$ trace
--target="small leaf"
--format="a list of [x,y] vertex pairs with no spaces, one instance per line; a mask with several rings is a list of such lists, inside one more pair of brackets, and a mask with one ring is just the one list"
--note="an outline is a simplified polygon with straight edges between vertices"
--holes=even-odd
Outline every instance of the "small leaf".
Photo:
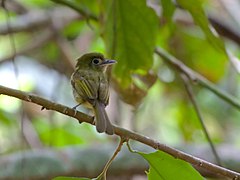
[[177,180],[203,180],[204,178],[188,163],[182,160],[178,159],[175,158],[168,154],[161,151],[156,151],[156,152],[148,154],[140,152],[138,152],[143,158],[147,160],[150,165],[150,169],[148,173],[147,172],[149,180],[153,179],[154,180],[158,179],[160,180],[162,179],[175,180],[177,176]]

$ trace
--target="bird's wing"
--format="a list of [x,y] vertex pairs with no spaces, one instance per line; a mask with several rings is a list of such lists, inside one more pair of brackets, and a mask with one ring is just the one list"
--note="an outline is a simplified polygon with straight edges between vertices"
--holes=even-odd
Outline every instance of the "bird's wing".
[[86,75],[83,75],[79,76],[75,76],[73,82],[72,80],[72,84],[77,94],[85,101],[91,102],[91,100],[93,100],[97,99],[98,91],[98,85],[96,84],[97,82],[93,79],[95,78],[91,78],[91,76]]
[[103,77],[99,79],[99,98],[100,102],[101,102],[106,106],[108,105],[109,99],[109,83],[106,77]]

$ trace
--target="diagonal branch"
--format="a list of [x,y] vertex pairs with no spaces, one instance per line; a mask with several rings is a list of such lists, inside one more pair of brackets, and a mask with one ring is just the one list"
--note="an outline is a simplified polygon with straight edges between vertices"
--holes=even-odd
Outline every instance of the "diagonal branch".
[[200,112],[200,110],[193,94],[193,91],[190,83],[188,78],[185,74],[181,74],[182,80],[183,78],[184,85],[190,100],[194,108],[199,121],[202,127],[203,131],[204,135],[205,133],[206,138],[210,145],[210,147],[212,151],[218,165],[222,166],[221,160],[212,141],[209,134],[207,129],[204,123],[202,115]]
[[233,41],[239,45],[240,45],[240,35],[239,31],[235,30],[234,28],[227,25],[226,22],[224,22],[221,18],[221,21],[216,18],[212,17],[214,16],[209,16],[208,18],[211,23],[219,34]]
[[[190,163],[200,168],[202,168],[212,172],[235,180],[240,179],[240,174],[222,167],[218,166],[206,161],[188,154],[160,143],[152,139],[147,137],[125,129],[117,126],[114,126],[114,130],[116,135],[120,136],[125,139],[130,139],[135,140],[151,147],[155,149],[163,151],[171,155],[176,158],[178,158]],[[0,94],[2,94],[14,97],[25,101],[34,103],[39,105],[49,110],[53,110],[74,118],[78,120],[79,122],[83,122],[92,123],[94,118],[82,113],[78,111],[76,113],[75,110],[66,106],[59,104],[53,102],[35,95],[33,95],[17,90],[5,87],[0,85]]]
[[57,3],[67,6],[72,9],[73,9],[83,16],[88,19],[93,19],[91,20],[97,21],[98,19],[98,17],[90,12],[89,12],[82,8],[76,5],[77,4],[70,1],[64,0],[50,0],[52,1],[56,3]]
[[199,74],[195,72],[189,68],[179,60],[173,56],[171,55],[163,49],[161,48],[156,48],[155,51],[155,53],[164,59],[168,64],[187,76],[189,79],[195,83],[197,83],[203,87],[211,91],[222,99],[230,104],[239,110],[240,110],[240,105],[239,100],[236,99],[236,97],[234,97],[228,93],[220,89],[214,84]]
[[51,23],[51,18],[57,24],[59,24],[64,27],[71,22],[77,20],[82,20],[84,17],[72,10],[67,8],[60,8],[58,7],[53,9],[52,8],[51,12],[47,12],[43,10],[39,10],[29,11],[28,13],[18,16],[10,21],[10,29],[7,27],[5,22],[1,22],[0,25],[0,33],[1,35],[5,35],[11,33],[15,33],[24,31],[28,31],[33,32],[39,30],[39,28],[44,28],[48,27]]
[[37,37],[32,39],[32,41],[27,44],[26,47],[23,48],[17,51],[16,52],[5,57],[0,58],[0,64],[1,64],[8,61],[13,59],[13,58],[17,56],[24,55],[35,50],[36,49],[40,48],[41,47],[49,41],[54,36],[53,32],[47,31],[46,32],[42,32],[42,34],[41,34]]

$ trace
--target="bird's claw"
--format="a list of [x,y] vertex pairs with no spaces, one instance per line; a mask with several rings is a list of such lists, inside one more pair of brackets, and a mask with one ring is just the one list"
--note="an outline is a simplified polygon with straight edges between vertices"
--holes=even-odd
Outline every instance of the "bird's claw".
[[93,118],[92,125],[96,125],[96,123],[94,119],[94,116]]
[[77,110],[73,108],[74,112],[74,118],[77,114]]

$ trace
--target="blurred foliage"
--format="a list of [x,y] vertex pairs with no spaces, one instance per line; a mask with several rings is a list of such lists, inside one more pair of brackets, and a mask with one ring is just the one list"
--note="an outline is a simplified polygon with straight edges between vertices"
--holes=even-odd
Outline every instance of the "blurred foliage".
[[[179,0],[175,2],[167,0],[77,0],[19,0],[17,1],[6,1],[6,5],[16,2],[15,7],[9,5],[10,23],[16,25],[22,24],[31,18],[30,13],[41,11],[46,17],[47,21],[41,25],[17,32],[12,35],[18,53],[15,60],[18,71],[17,78],[14,74],[14,69],[10,56],[13,52],[9,36],[1,32],[7,26],[6,11],[0,10],[0,78],[0,84],[6,86],[24,90],[72,107],[76,105],[72,95],[69,78],[73,70],[76,58],[86,52],[93,51],[104,53],[106,57],[115,59],[119,62],[112,68],[112,91],[118,92],[112,94],[108,111],[111,120],[122,126],[131,129],[174,146],[186,143],[207,143],[201,129],[200,123],[190,102],[178,72],[173,69],[160,58],[154,54],[154,47],[160,46],[182,61],[189,67],[239,99],[239,85],[240,79],[234,65],[230,63],[226,53],[226,49],[240,56],[239,43],[218,36],[207,17],[214,11],[224,11],[215,0],[193,0],[189,1]],[[60,147],[78,144],[89,146],[93,144],[101,144],[113,140],[102,134],[97,134],[92,126],[84,124],[79,124],[71,118],[51,112],[45,110],[41,111],[41,107],[27,103],[22,104],[19,100],[0,95],[0,152],[3,154],[24,149],[36,148],[35,142],[39,142],[39,147]],[[215,144],[230,143],[239,146],[240,140],[236,136],[240,122],[240,112],[210,92],[198,86],[194,86],[193,90],[206,125]],[[219,18],[233,21],[225,13],[218,14]],[[79,106],[79,111],[89,112]],[[21,125],[21,121],[27,122],[28,125]],[[74,18],[69,18],[67,15],[72,13]],[[125,103],[130,104],[132,108],[128,108]],[[240,27],[233,23],[235,29]],[[46,38],[44,42],[38,41]],[[20,14],[18,9],[23,9]],[[23,111],[26,116],[21,116]]]

